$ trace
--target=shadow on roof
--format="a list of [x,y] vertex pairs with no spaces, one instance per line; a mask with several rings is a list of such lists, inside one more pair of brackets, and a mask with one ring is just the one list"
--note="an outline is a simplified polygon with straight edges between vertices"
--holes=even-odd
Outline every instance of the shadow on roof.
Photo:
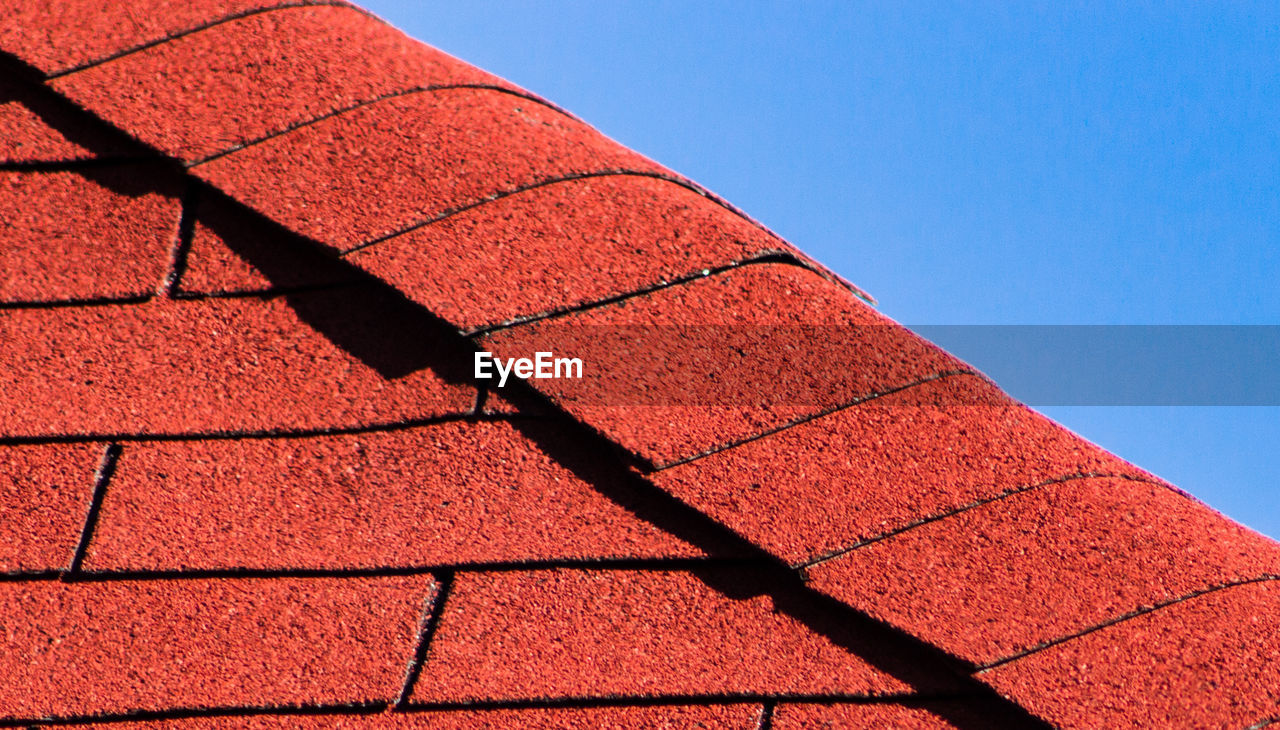
[[[183,257],[197,223],[211,231],[233,252],[267,278],[269,289],[234,296],[283,297],[304,322],[390,381],[429,367],[447,381],[472,383],[471,367],[476,345],[454,327],[386,283],[337,258],[326,249],[186,175],[176,162],[168,160],[28,79],[30,71],[0,57],[0,77],[12,79],[0,85],[0,101],[16,100],[32,109],[51,126],[98,157],[70,168],[123,195],[139,195],[155,191],[185,198],[176,276],[181,277]],[[514,418],[518,428],[551,456],[624,509],[720,559],[692,572],[707,585],[730,599],[743,600],[767,594],[776,609],[926,695],[981,698],[991,706],[991,715],[977,720],[970,713],[933,709],[959,728],[1003,726],[1035,727],[1044,725],[967,675],[972,668],[904,633],[899,632],[807,587],[801,574],[775,561],[762,550],[648,482],[620,448],[549,405],[544,397],[522,383],[503,392],[520,412],[542,414],[557,421],[558,428],[547,428],[544,420]],[[216,295],[183,295],[179,298],[195,299]]]

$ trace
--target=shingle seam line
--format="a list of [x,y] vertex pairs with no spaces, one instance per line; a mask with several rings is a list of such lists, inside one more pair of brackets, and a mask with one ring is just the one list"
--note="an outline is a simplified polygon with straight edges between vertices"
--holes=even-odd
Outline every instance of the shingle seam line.
[[[878,704],[916,706],[931,702],[972,699],[979,695],[953,693],[860,695],[854,694],[738,694],[722,693],[718,694],[606,695],[595,697],[550,698],[414,703],[405,708],[405,713],[426,715],[451,711],[485,711],[589,708],[688,706],[715,706],[764,702],[812,702],[830,704]],[[49,717],[0,719],[0,727],[57,726],[91,723],[111,724],[116,723],[226,717],[348,715],[371,715],[388,711],[390,703],[379,701],[366,702],[188,707],[153,710],[143,709],[118,713],[71,715]]]
[[546,107],[576,121],[582,122],[565,110],[529,92],[494,84],[466,83],[437,84],[411,87],[384,94],[331,110],[320,115],[291,123],[284,127],[248,141],[242,142],[193,161],[183,163],[184,167],[190,170],[205,164],[324,121],[377,103],[404,97],[419,93],[431,93],[450,90],[470,89],[492,91],[522,98]]
[[169,262],[166,272],[157,289],[156,295],[175,299],[180,292],[181,280],[185,273],[195,228],[196,211],[198,204],[200,186],[188,180],[187,188],[181,199],[181,210],[173,244],[170,251]]
[[[846,620],[853,620],[882,632],[900,651],[920,653],[920,664],[933,663],[962,683],[970,682],[973,664],[947,654],[937,647],[869,615],[850,605],[806,586],[802,574],[789,568],[781,559],[709,516],[658,487],[638,473],[631,471],[627,476],[635,481],[636,488],[650,496],[669,503],[668,509],[674,514],[687,514],[701,524],[703,530],[711,529],[715,535],[722,533],[730,545],[741,546],[750,556],[718,558],[714,567],[728,567],[739,566],[757,569],[788,586],[800,591],[799,595],[813,609],[826,611],[832,610],[846,613]],[[573,421],[581,427],[590,428],[589,424]],[[989,689],[981,685],[975,685],[983,691]]]
[[[178,290],[172,293],[171,298],[176,301],[189,302],[225,299],[256,299],[267,300],[297,294],[364,285],[366,282],[354,278],[325,283],[275,287],[247,290],[232,290],[217,292],[191,292]],[[148,303],[156,299],[153,293],[142,294],[49,300],[30,300],[0,301],[0,310],[44,309],[135,305]]]
[[760,440],[790,429],[868,402],[949,377],[966,376],[982,377],[980,373],[972,370],[957,369],[938,372],[897,386],[863,395],[841,404],[822,409],[814,413],[805,415],[770,428],[748,437],[738,439],[680,459],[653,465],[649,472],[657,472],[680,466],[756,441]]
[[483,384],[476,387],[476,396],[471,411],[471,416],[479,416],[486,413],[485,409],[490,395],[488,385]]
[[151,293],[112,297],[76,298],[57,300],[33,301],[14,301],[0,302],[0,310],[24,310],[84,307],[94,307],[120,305],[133,305],[149,302],[153,297]]
[[757,730],[772,730],[773,726],[773,719],[777,704],[777,701],[772,699],[763,703],[761,707],[757,724]]
[[269,287],[256,289],[231,290],[210,292],[176,291],[172,298],[177,301],[191,301],[245,299],[255,299],[268,300],[286,296],[367,285],[367,282],[354,278],[343,280],[311,284],[302,284],[290,286]]
[[583,708],[625,706],[714,705],[774,702],[806,703],[813,702],[837,704],[898,704],[975,698],[979,695],[891,693],[785,693],[725,692],[727,693],[642,695],[608,694],[581,696],[512,698],[508,699],[483,699],[410,703],[407,709],[422,711]]
[[438,416],[383,423],[300,429],[218,430],[175,433],[129,433],[125,432],[41,435],[18,435],[0,436],[0,446],[118,441],[124,443],[168,442],[173,441],[210,441],[248,439],[302,439],[404,430],[457,422],[475,420],[505,422],[539,419],[537,415],[495,413],[473,414],[468,406],[463,410]]
[[627,176],[646,177],[665,181],[685,188],[704,197],[747,221],[780,242],[785,248],[792,248],[783,239],[754,220],[738,209],[694,182],[673,174],[626,168],[606,168],[598,170],[544,178],[506,190],[495,191],[471,202],[455,206],[386,234],[381,235],[341,251],[340,256],[344,257],[474,208],[524,192],[549,185],[577,180],[615,176]]
[[95,471],[90,501],[78,540],[67,568],[59,577],[65,580],[77,579],[82,574],[81,569],[94,534],[107,488],[116,470],[122,450],[121,444],[113,442],[106,445],[103,450],[99,465]]
[[[705,195],[709,197],[723,205],[728,209],[740,215],[753,223],[759,224],[733,207],[716,198],[700,188],[686,181],[672,178],[670,176],[654,174],[650,174],[651,177],[663,177],[682,185],[689,187],[700,194]],[[726,446],[720,447],[708,453],[712,453],[737,444],[746,442],[783,429],[784,428],[801,423],[812,418],[825,414],[825,412],[812,416],[794,421],[779,428],[772,429],[764,434],[761,434],[754,437],[742,440]],[[857,403],[867,399],[865,398],[861,398]],[[330,433],[331,431],[326,428],[325,433]],[[833,411],[837,409],[830,409]]]
[[[863,402],[869,398],[862,398],[852,403],[848,404],[822,413],[807,417],[803,419],[798,420],[791,423],[775,429],[772,429],[768,432],[746,439],[740,441],[730,445],[718,448],[713,451],[708,452],[704,454],[699,455],[692,458],[699,458],[704,455],[708,455],[717,451],[737,445],[766,436],[789,427],[793,425],[797,425],[806,421],[835,411],[850,405],[854,405],[859,402]],[[319,5],[338,4],[336,3],[304,3],[296,5],[293,6],[310,5]],[[327,435],[335,432],[331,430],[325,430],[318,435]],[[228,436],[232,438],[246,437],[243,433],[238,435]],[[951,374],[972,374],[967,371],[961,371]],[[681,181],[673,180],[673,182],[678,182],[687,186],[692,184],[690,183],[685,183]],[[289,6],[278,6],[270,9],[276,9],[280,7],[291,7]],[[737,212],[735,208],[725,205],[736,212]],[[698,189],[702,194],[706,195],[707,193]],[[945,376],[945,374],[938,376],[933,377],[940,377]],[[274,433],[273,435],[267,437],[274,437]],[[653,175],[656,177],[658,175]],[[675,464],[671,464],[670,466]]]
[[[780,244],[782,249],[794,249],[783,238],[730,202],[691,180],[673,174],[633,170],[611,170],[550,179],[509,191],[493,194],[479,201],[452,209],[399,230],[362,243],[340,253],[345,255],[405,233],[475,206],[549,183],[614,174],[648,176],[677,184],[708,199],[744,220]],[[195,162],[182,165],[188,170],[198,165],[256,143],[347,111],[383,100],[415,92],[464,88],[484,89],[524,98],[554,110],[571,119],[581,122],[576,116],[552,103],[528,92],[494,85],[472,84],[460,84],[416,88],[378,97],[298,124],[251,143],[240,145]],[[859,288],[828,270],[797,251],[793,251],[797,259],[806,262],[815,272],[847,288],[857,296],[873,303],[873,299]],[[256,11],[263,12],[279,9],[330,5],[351,8],[366,14],[362,9],[344,2],[306,2],[292,5],[274,6]],[[219,23],[243,17],[253,12],[223,19]],[[173,159],[166,156],[145,159]],[[198,28],[182,33],[188,34],[204,28]]]
[[349,715],[375,714],[386,711],[389,703],[376,701],[366,702],[264,705],[189,707],[154,710],[141,709],[109,714],[78,714],[24,719],[13,717],[0,719],[0,727],[38,727],[76,725],[88,723],[120,723],[226,717],[275,716],[307,716],[332,714]]
[[1188,601],[1221,591],[1242,586],[1276,581],[1280,580],[1280,575],[1272,574],[1264,574],[1257,577],[1231,581],[1213,585],[1187,593],[1177,597],[1121,614],[1108,620],[1064,636],[1040,643],[1023,650],[980,666],[974,674],[980,674],[1040,652],[1130,620]]
[[409,703],[417,683],[422,673],[432,641],[438,631],[448,599],[451,593],[455,577],[454,571],[447,570],[434,574],[436,585],[431,595],[427,597],[414,645],[414,649],[407,667],[405,676],[400,693],[392,705],[393,710],[402,711]]
[[1100,479],[1120,479],[1162,486],[1169,486],[1160,480],[1136,475],[1117,472],[1073,472],[1033,483],[1010,488],[1002,491],[994,495],[915,520],[899,527],[816,556],[792,566],[797,569],[804,570],[837,559],[857,550],[965,512],[1046,487],[1079,480]]
[[[256,580],[287,579],[331,579],[397,577],[466,573],[539,572],[557,570],[585,571],[654,572],[686,572],[712,568],[721,569],[775,566],[773,561],[763,557],[670,557],[640,558],[634,557],[563,559],[517,561],[481,561],[399,566],[333,568],[247,568],[241,567],[198,569],[132,569],[79,571],[75,580],[82,583],[106,583],[124,581],[163,581],[245,579]],[[0,583],[57,581],[65,573],[54,569],[26,572],[0,573]]]
[[311,7],[321,7],[328,6],[346,8],[375,19],[386,24],[383,20],[363,9],[342,0],[298,0],[238,11],[203,22],[197,25],[115,51],[95,59],[49,73],[44,78],[49,81],[59,79],[191,35],[237,20],[275,11]]
[[773,264],[796,267],[812,271],[808,264],[788,251],[776,250],[765,250],[750,256],[717,266],[703,267],[631,290],[570,306],[517,317],[497,324],[487,325],[460,332],[465,336],[473,338],[482,338],[492,334],[544,321],[557,319],[623,302],[652,294],[659,291],[715,276],[750,265]]
[[[832,272],[814,260],[795,249],[787,241],[741,209],[704,187],[684,177],[667,173],[618,169],[553,178],[509,191],[491,194],[484,199],[452,209],[394,232],[373,239],[341,252],[343,256],[411,231],[467,209],[520,192],[550,183],[608,175],[635,175],[664,180],[685,188],[709,200],[742,219],[778,243],[780,250],[789,254],[801,265],[849,290],[856,296],[872,304],[876,301],[859,287]],[[270,136],[276,136],[334,115],[388,98],[421,91],[471,88],[489,90],[524,98],[554,110],[575,121],[581,121],[571,113],[546,100],[524,91],[494,85],[472,84],[460,84],[410,89],[359,103],[355,106],[333,111],[321,117],[292,126]],[[363,13],[362,9],[343,2],[304,3],[269,7],[255,12],[301,7],[331,5],[351,8]],[[155,161],[172,160],[167,156],[159,155],[154,158],[140,158]],[[212,158],[182,165],[187,170]],[[215,155],[228,154],[245,146],[241,145]],[[237,19],[232,17],[220,22]]]

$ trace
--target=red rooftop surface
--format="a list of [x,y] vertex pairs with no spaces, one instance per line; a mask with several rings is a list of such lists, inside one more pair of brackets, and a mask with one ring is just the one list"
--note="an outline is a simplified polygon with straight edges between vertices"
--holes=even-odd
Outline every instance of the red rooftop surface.
[[[1262,727],[1280,718],[1280,547],[1018,404],[970,367],[875,312],[856,289],[697,184],[624,148],[548,101],[416,41],[343,2],[16,0],[5,6],[0,31],[0,685],[0,725],[120,728],[741,728]],[[612,344],[661,329],[663,348],[600,357],[592,383],[516,378],[505,388],[473,375],[478,351],[509,358],[582,345],[584,332],[609,332]],[[761,385],[804,357],[846,364],[791,401]]]

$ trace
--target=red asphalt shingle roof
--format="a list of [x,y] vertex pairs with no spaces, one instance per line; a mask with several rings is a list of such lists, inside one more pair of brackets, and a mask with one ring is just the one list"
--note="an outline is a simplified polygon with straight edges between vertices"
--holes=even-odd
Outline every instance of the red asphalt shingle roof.
[[[511,84],[420,44],[346,3],[145,0],[131,3],[11,2],[0,25],[0,642],[0,726],[207,727],[1259,727],[1280,713],[1280,547],[1010,400],[976,372],[866,307],[857,291],[716,197]],[[653,325],[679,330],[659,392],[715,380],[751,394],[789,362],[838,355],[849,370],[797,402],[606,403],[578,397],[566,381],[526,381],[500,392],[476,384],[469,369],[477,346],[506,357],[561,343],[576,330]],[[800,338],[776,348],[739,347],[708,325],[839,327],[853,339]],[[606,363],[618,388],[637,371],[621,357]]]

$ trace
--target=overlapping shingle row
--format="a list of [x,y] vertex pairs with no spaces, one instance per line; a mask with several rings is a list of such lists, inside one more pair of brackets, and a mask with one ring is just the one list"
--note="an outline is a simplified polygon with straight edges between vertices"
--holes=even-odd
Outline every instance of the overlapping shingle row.
[[[409,314],[392,292],[339,267],[336,281],[272,280],[261,254],[278,230],[198,211],[236,212],[228,200],[188,195],[163,218],[108,232],[115,242],[158,252],[166,265],[133,277],[139,294],[124,302],[106,297],[109,277],[79,276],[75,295],[13,304],[2,316],[6,343],[0,449],[7,540],[0,552],[7,685],[0,695],[0,720],[21,724],[94,718],[112,724],[141,715],[163,725],[231,713],[227,723],[367,722],[590,726],[604,718],[628,725],[709,722],[755,727],[765,704],[788,698],[881,703],[954,689],[957,680],[942,667],[906,680],[864,658],[857,636],[834,620],[814,627],[812,599],[793,586],[760,583],[761,558],[737,542],[698,529],[636,490],[636,475],[612,453],[584,450],[573,423],[532,414],[477,412],[477,388],[454,372],[458,345]],[[206,225],[212,262],[240,261],[237,268],[168,259],[175,238],[191,240]],[[0,199],[6,210],[31,209],[56,222],[58,199],[13,195]],[[211,285],[203,295],[186,290],[185,277],[201,269]],[[54,176],[85,179],[84,171],[25,171],[28,182]],[[76,239],[87,249],[100,228]],[[25,270],[49,268],[37,256]]]
[[[470,724],[807,726],[812,724],[958,726],[1032,721],[997,692],[1054,725],[1243,725],[1267,719],[1280,699],[1280,645],[1272,624],[1279,548],[1009,400],[966,366],[867,309],[840,281],[717,199],[526,93],[426,47],[346,5],[149,4],[112,6],[23,4],[0,44],[40,80],[10,82],[0,204],[5,211],[0,368],[1,509],[25,538],[1,555],[11,686],[0,697],[0,715],[15,721],[150,718],[160,724]],[[524,354],[573,328],[707,325],[844,327],[847,373],[805,402],[633,406],[575,400],[562,383],[535,380],[498,395],[470,381],[470,353]],[[733,351],[696,329],[670,372],[724,375],[688,353],[709,351],[744,379],[806,357],[821,359],[831,343],[805,338],[773,351]],[[54,91],[116,127],[79,118]]]
[[[308,255],[288,233],[213,190],[190,189],[170,166],[155,162],[121,167],[160,170],[156,178],[116,174],[116,167],[22,169],[3,202],[26,260],[10,271],[36,283],[4,313],[6,382],[1,433],[8,528],[18,537],[3,553],[8,685],[0,702],[10,723],[152,720],[156,723],[330,723],[591,726],[607,721],[632,726],[707,723],[755,728],[764,710],[788,699],[879,704],[955,690],[957,680],[946,668],[914,669],[907,679],[865,657],[867,638],[833,620],[813,625],[820,608],[796,586],[779,584],[749,547],[707,531],[636,490],[636,476],[614,453],[584,450],[572,423],[519,413],[495,393],[478,413],[478,389],[459,373],[470,363],[425,312],[351,266]],[[67,263],[64,286],[45,285],[63,253],[37,244],[51,234],[73,255],[90,255],[98,236],[117,248],[90,264]],[[69,203],[124,224],[58,222]],[[86,191],[80,197],[29,193],[43,183]],[[130,207],[153,198],[166,206],[148,219]],[[698,215],[650,194],[675,215]]]
[[12,581],[0,582],[0,609],[8,622],[2,670],[7,681],[3,697],[6,718],[30,718],[125,713],[137,709],[229,704],[337,703],[395,695],[403,680],[404,668],[410,661],[425,597],[431,596],[435,584],[431,576],[321,578],[126,580],[100,582]]

